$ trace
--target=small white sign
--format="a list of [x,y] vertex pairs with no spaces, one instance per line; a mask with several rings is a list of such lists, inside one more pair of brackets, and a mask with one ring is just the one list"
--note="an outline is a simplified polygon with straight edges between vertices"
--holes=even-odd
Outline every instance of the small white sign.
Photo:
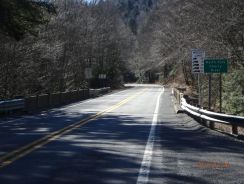
[[85,68],[85,79],[91,79],[92,77],[92,69],[90,67],[86,67],[88,68]]
[[199,49],[193,49],[192,52],[192,73],[196,74],[199,73],[204,73],[204,64],[205,52],[203,50]]
[[106,74],[99,74],[99,79],[106,79]]

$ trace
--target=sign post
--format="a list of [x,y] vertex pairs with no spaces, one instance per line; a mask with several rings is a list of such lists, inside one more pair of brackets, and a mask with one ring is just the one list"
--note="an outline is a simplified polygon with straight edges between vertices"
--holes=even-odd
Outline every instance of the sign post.
[[211,106],[211,74],[214,73],[218,73],[220,74],[219,79],[219,96],[220,112],[222,112],[222,73],[227,73],[228,69],[228,63],[227,59],[205,59],[204,62],[204,73],[209,73],[209,103],[208,105],[210,110]]
[[202,97],[201,80],[200,76],[203,72],[204,74],[204,65],[205,51],[204,51],[200,49],[193,49],[192,52],[192,73],[197,74],[198,74],[198,105],[201,106],[202,106]]
[[90,88],[90,85],[91,81],[89,80],[91,80],[93,76],[92,75],[92,68],[90,67],[86,67],[85,70],[85,79],[87,80],[88,86],[86,87]]
[[220,102],[220,114],[222,111],[222,75],[220,72],[219,78],[220,76],[219,80],[220,84],[219,82],[220,92],[219,98]]
[[211,86],[212,82],[212,77],[210,73],[209,75],[208,88],[209,89],[208,92],[208,98],[209,96],[208,101],[208,109],[211,110],[211,93],[212,89],[211,91],[212,85]]

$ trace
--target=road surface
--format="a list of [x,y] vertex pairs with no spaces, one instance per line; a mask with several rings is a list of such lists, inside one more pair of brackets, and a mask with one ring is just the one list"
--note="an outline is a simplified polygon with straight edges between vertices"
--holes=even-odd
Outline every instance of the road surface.
[[24,116],[20,118],[0,120],[0,184],[111,184],[147,184],[162,184],[166,183],[173,184],[187,183],[206,184],[214,183],[219,184],[244,183],[244,146],[243,142],[203,127],[185,114],[176,114],[172,102],[171,90],[157,85],[139,85],[135,87],[111,94],[43,112],[33,115]]

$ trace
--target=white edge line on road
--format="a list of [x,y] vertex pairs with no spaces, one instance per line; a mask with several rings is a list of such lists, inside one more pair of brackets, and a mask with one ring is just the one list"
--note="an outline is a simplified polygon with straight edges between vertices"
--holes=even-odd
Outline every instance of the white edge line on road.
[[153,118],[149,135],[147,143],[145,149],[143,158],[137,180],[137,184],[147,184],[148,180],[148,175],[149,177],[151,163],[153,151],[154,142],[155,138],[155,132],[157,124],[158,119],[158,115],[160,100],[161,95],[164,93],[164,87],[163,89],[160,93],[157,99],[156,107],[154,113]]

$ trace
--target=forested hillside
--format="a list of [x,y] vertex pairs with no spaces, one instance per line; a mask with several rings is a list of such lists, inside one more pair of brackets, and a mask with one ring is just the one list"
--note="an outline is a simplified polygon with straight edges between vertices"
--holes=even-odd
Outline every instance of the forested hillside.
[[[133,52],[134,56],[131,61],[132,69],[140,80],[147,82],[149,77],[148,73],[158,74],[161,82],[166,83],[176,83],[176,85],[185,86],[189,88],[189,92],[197,98],[197,75],[191,73],[191,49],[199,48],[205,50],[207,57],[214,58],[227,58],[229,62],[229,69],[228,74],[223,74],[223,91],[224,111],[229,113],[240,114],[244,114],[244,48],[244,1],[240,0],[229,1],[227,0],[219,0],[215,1],[207,0],[198,1],[190,0],[159,0],[154,5],[152,11],[148,15],[146,23],[136,36],[136,43]],[[212,109],[219,110],[219,74],[213,74],[212,79]],[[202,81],[203,97],[203,105],[207,107],[208,85],[208,74],[199,76]]]
[[[107,84],[117,87],[125,81],[134,79],[140,82],[152,82],[159,81],[163,83],[186,86],[191,94],[197,96],[197,75],[191,73],[191,49],[199,48],[205,50],[207,57],[216,58],[227,58],[229,62],[229,73],[223,75],[223,95],[224,111],[237,114],[244,114],[244,33],[244,0],[218,0],[214,1],[210,0],[120,0],[94,1],[90,2],[73,0],[51,0],[55,9],[55,14],[45,10],[46,6],[42,6],[34,25],[24,21],[16,22],[26,26],[16,36],[12,33],[2,29],[0,36],[0,63],[0,99],[4,99],[35,94],[55,92],[87,87],[89,82],[96,88],[99,74],[107,74]],[[219,104],[218,95],[219,75],[213,74],[213,96],[212,109],[218,109]],[[207,104],[207,75],[201,75],[203,94],[203,105]],[[93,79],[87,81],[85,73],[86,68],[92,68]],[[32,14],[28,14],[27,16],[34,18]],[[0,0],[2,6],[4,1]]]
[[152,11],[155,4],[155,0],[126,0],[128,1],[122,0],[119,0],[112,2],[115,3],[118,8],[118,10],[123,20],[130,28],[132,32],[136,35],[140,32],[140,30],[144,25],[151,11]]
[[[121,82],[122,75],[125,70],[125,58],[129,52],[130,46],[130,41],[128,38],[130,31],[123,23],[114,4],[107,2],[95,2],[88,4],[86,2],[70,0],[60,0],[56,1],[52,1],[56,9],[56,15],[44,14],[42,19],[49,19],[49,22],[40,22],[41,24],[32,30],[32,25],[28,25],[26,20],[20,23],[26,25],[31,31],[22,30],[25,35],[24,39],[17,41],[22,34],[16,36],[8,37],[3,34],[0,37],[1,42],[0,49],[1,60],[0,95],[1,99],[13,98],[15,96],[22,96],[34,94],[55,92],[87,87],[89,81],[85,77],[85,68],[92,68],[92,71],[94,80],[98,78],[99,74],[107,74],[107,83],[111,85],[116,85]],[[38,36],[34,36],[29,33],[38,31]],[[33,15],[28,15],[30,19]]]

